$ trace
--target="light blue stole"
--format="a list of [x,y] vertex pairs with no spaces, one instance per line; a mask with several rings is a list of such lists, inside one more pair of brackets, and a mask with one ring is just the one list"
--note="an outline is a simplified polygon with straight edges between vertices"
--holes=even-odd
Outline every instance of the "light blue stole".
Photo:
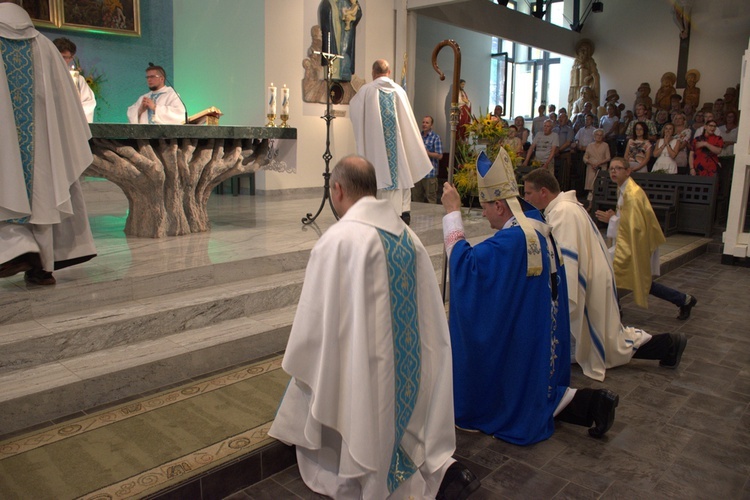
[[395,385],[395,435],[394,448],[388,475],[388,486],[390,494],[416,472],[417,468],[400,444],[413,412],[419,392],[421,373],[421,349],[418,319],[416,263],[416,251],[408,231],[404,230],[400,236],[396,236],[382,230],[377,229],[385,252],[388,271],[393,339]]
[[[13,110],[27,195],[31,207],[33,188],[34,143],[34,70],[32,41],[27,39],[19,40],[0,38],[0,48],[7,78]],[[29,216],[21,218],[11,219],[4,222],[23,224],[29,221]],[[10,126],[10,124],[3,124],[3,126]]]
[[395,94],[392,92],[386,92],[379,89],[379,105],[386,150],[391,181],[391,185],[384,190],[394,190],[398,188],[398,168],[397,141],[396,137],[397,127],[395,108]]

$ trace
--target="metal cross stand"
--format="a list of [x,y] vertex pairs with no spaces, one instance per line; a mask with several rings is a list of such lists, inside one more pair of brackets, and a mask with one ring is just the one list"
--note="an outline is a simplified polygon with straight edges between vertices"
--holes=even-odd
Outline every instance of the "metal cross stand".
[[327,99],[326,104],[326,114],[322,117],[326,122],[326,148],[325,152],[322,156],[325,162],[325,169],[323,174],[324,180],[324,189],[323,198],[319,208],[315,215],[311,213],[307,213],[306,217],[302,217],[302,223],[306,225],[313,223],[323,210],[327,199],[334,216],[338,221],[339,217],[334,207],[329,193],[330,183],[330,173],[329,164],[332,157],[330,150],[330,123],[335,117],[332,113],[331,106],[332,102],[339,103],[343,95],[343,90],[340,84],[332,80],[333,67],[332,62],[337,59],[343,59],[343,56],[326,52],[315,51],[314,53],[319,55],[324,58],[327,67],[326,82],[326,95]]

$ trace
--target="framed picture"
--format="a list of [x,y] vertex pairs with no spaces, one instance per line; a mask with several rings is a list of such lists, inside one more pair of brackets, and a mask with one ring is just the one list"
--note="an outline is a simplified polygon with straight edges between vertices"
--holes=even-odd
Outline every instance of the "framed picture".
[[27,0],[23,2],[23,7],[27,12],[36,26],[47,27],[57,27],[58,0]]
[[[65,29],[117,34],[132,36],[140,36],[139,0],[56,0],[59,5],[59,27]],[[49,0],[51,4],[53,0]]]

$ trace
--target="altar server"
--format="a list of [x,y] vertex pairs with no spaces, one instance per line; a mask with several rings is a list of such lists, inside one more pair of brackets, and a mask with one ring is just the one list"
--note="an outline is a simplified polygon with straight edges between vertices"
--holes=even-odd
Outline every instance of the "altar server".
[[0,72],[0,191],[0,277],[7,277],[24,271],[27,283],[50,286],[55,283],[52,271],[91,259],[96,253],[78,178],[92,162],[88,141],[91,136],[75,85],[56,47],[35,29],[29,16],[15,1],[0,0],[0,49],[4,70]]
[[87,83],[85,78],[80,74],[79,69],[75,67],[75,55],[77,51],[77,47],[72,41],[64,37],[53,40],[53,42],[59,51],[70,71],[80,96],[81,103],[88,122],[91,123],[94,121],[94,116],[96,105],[96,101],[94,93]]
[[524,198],[538,209],[543,210],[548,223],[552,226],[552,233],[564,257],[564,266],[567,282],[573,351],[572,359],[579,364],[585,375],[599,381],[604,381],[606,369],[629,363],[631,358],[658,359],[662,367],[677,368],[687,341],[684,334],[661,334],[651,335],[641,329],[622,325],[617,296],[613,266],[607,247],[598,229],[586,210],[577,200],[575,190],[561,193],[558,181],[552,174],[544,169],[535,169],[524,178]]
[[149,92],[141,96],[127,111],[128,122],[134,124],[184,124],[186,117],[186,109],[180,98],[172,87],[166,86],[166,73],[163,67],[150,64],[146,71],[146,79]]
[[374,167],[364,158],[349,155],[336,164],[330,180],[332,202],[341,219],[324,234],[312,250],[297,311],[282,365],[292,377],[268,435],[295,446],[301,477],[312,491],[335,498],[465,498],[480,485],[474,474],[451,457],[455,450],[450,343],[445,313],[432,263],[419,239],[390,208],[387,201],[375,199],[377,185]]
[[362,86],[350,102],[350,111],[358,154],[368,158],[375,166],[377,177],[378,199],[387,199],[408,225],[410,221],[411,189],[415,183],[431,172],[432,165],[425,149],[420,130],[405,91],[390,78],[391,71],[387,61],[381,59],[374,62],[372,69],[373,81]]

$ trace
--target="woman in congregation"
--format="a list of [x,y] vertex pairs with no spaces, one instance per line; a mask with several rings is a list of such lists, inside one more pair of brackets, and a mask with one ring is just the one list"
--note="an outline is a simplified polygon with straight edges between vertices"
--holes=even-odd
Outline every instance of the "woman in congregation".
[[717,124],[713,119],[706,122],[703,134],[694,138],[691,145],[691,150],[689,157],[690,175],[694,175],[710,177],[715,176],[720,165],[719,155],[724,145],[724,142],[721,136],[716,134]]
[[678,174],[686,175],[689,173],[688,160],[688,154],[691,138],[692,140],[692,129],[687,126],[687,121],[686,117],[682,112],[674,115],[673,119],[674,131],[674,136],[679,139],[680,143],[679,150],[675,160]]
[[609,145],[604,140],[605,134],[603,129],[599,128],[594,131],[594,141],[587,146],[583,158],[584,163],[586,166],[585,184],[586,200],[586,209],[590,210],[593,196],[594,183],[600,169],[607,169],[611,157]]
[[669,123],[669,114],[667,110],[661,109],[656,113],[654,122],[655,122],[657,133],[661,135],[663,129],[666,124]]
[[604,132],[604,139],[608,144],[610,148],[610,156],[616,156],[617,148],[617,143],[619,132],[619,119],[616,114],[617,108],[614,103],[607,103],[606,108],[607,114],[600,119],[599,126]]
[[517,135],[518,129],[515,125],[511,125],[508,129],[508,134],[502,141],[502,146],[506,146],[512,150],[518,157],[524,157],[524,148],[520,138]]
[[525,121],[523,116],[516,116],[514,119],[514,124],[517,129],[517,136],[520,139],[524,149],[528,149],[527,142],[530,146],[529,138],[530,134],[530,130],[525,127]]
[[675,159],[681,147],[681,142],[674,134],[674,125],[670,123],[666,123],[662,130],[662,135],[655,145],[653,154],[657,157],[656,161],[653,166],[652,172],[661,172],[671,174],[677,174],[677,164]]
[[628,141],[625,152],[625,157],[629,163],[632,172],[637,172],[643,170],[647,166],[652,155],[652,145],[648,138],[648,130],[647,125],[640,121],[635,123],[632,132],[632,138]]
[[692,122],[690,124],[693,134],[699,129],[705,125],[704,119],[704,115],[703,111],[699,110],[694,114]]

